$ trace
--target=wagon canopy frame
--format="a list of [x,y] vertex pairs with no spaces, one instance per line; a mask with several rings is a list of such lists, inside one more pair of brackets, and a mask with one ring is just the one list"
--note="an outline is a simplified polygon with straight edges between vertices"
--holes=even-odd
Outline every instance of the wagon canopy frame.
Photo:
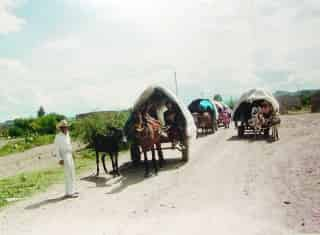
[[[160,112],[164,113],[164,110],[161,110],[165,104],[168,100],[169,101],[175,104],[178,108],[185,120],[185,133],[186,137],[193,139],[197,138],[196,137],[196,128],[194,123],[193,118],[190,112],[185,105],[172,91],[165,87],[158,85],[153,85],[148,87],[143,91],[134,104],[133,109],[134,112],[139,110],[142,106],[149,102],[152,102],[151,98],[155,96],[156,94],[161,99],[157,101],[160,103],[158,105],[162,106],[162,107],[158,107]],[[161,122],[162,117],[159,117],[159,118]]]
[[200,106],[201,101],[207,101],[211,103],[213,108],[214,116],[215,114],[215,119],[218,120],[218,116],[219,116],[218,110],[215,103],[210,100],[210,99],[203,98],[199,98],[194,100],[188,105],[188,109],[192,112],[200,112],[200,107],[197,106]]

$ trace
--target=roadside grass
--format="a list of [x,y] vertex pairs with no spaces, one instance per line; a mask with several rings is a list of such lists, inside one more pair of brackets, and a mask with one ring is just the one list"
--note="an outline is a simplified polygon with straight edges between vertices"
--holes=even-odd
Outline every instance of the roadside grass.
[[28,137],[17,140],[13,140],[4,145],[0,150],[0,157],[2,157],[15,153],[23,152],[27,150],[35,147],[49,144],[53,143],[54,137],[54,135],[42,135],[44,136]]
[[[2,179],[0,179],[0,208],[4,207],[12,203],[33,195],[38,192],[43,192],[50,186],[55,183],[61,182],[64,176],[63,173],[63,167],[60,166],[44,170],[30,172],[18,174],[18,175]],[[94,154],[92,150],[85,149],[78,152],[74,154],[75,158],[76,170],[77,174],[89,169],[93,165],[95,164],[95,158]]]

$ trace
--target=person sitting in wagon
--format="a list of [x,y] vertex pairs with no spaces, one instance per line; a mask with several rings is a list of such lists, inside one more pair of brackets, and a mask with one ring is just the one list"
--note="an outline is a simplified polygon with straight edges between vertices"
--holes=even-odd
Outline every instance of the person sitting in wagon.
[[280,121],[279,114],[273,110],[273,108],[271,104],[267,102],[263,102],[261,108],[262,106],[262,112],[263,116],[266,121],[266,125],[271,126],[275,124],[280,124]]
[[165,125],[166,127],[169,139],[175,145],[177,141],[181,141],[183,138],[183,129],[181,125],[183,120],[179,111],[177,107],[172,102],[168,101],[166,104],[167,110],[164,114]]
[[158,119],[155,105],[151,103],[147,103],[143,109],[142,110],[142,114],[146,122],[149,123],[155,127],[159,129],[161,128],[161,124],[159,120]]

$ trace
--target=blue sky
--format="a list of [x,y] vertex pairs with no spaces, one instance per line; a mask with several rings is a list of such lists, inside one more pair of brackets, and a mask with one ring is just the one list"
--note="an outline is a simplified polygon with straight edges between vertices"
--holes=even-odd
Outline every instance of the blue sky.
[[58,112],[68,115],[95,110],[128,108],[142,90],[150,84],[159,83],[174,89],[173,72],[177,72],[181,98],[187,103],[201,94],[208,96],[220,92],[224,97],[236,96],[253,87],[263,87],[269,90],[293,90],[307,88],[320,88],[320,30],[320,2],[316,0],[183,0],[121,0],[58,0],[54,1],[34,0],[0,0],[0,121],[18,117],[35,115],[39,106],[43,105],[48,112]]

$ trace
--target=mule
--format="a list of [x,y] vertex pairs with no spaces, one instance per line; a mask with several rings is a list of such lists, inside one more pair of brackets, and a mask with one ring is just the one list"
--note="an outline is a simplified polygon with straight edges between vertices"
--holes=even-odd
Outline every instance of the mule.
[[107,135],[97,134],[93,137],[93,147],[95,151],[96,155],[96,168],[97,166],[96,176],[99,176],[99,153],[103,153],[101,158],[103,166],[103,168],[106,174],[108,174],[108,171],[106,167],[105,160],[106,155],[109,153],[112,164],[113,171],[110,173],[116,176],[120,176],[120,174],[118,164],[118,155],[120,148],[120,144],[126,142],[126,140],[122,130],[120,129],[115,128],[111,128],[110,132]]

